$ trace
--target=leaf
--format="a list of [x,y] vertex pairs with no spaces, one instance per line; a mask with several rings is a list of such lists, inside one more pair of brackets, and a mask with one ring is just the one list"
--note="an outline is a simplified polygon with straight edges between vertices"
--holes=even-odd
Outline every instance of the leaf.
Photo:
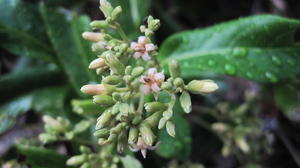
[[96,77],[94,72],[88,70],[88,66],[91,59],[87,56],[91,55],[90,48],[86,46],[85,42],[82,41],[81,35],[84,31],[83,29],[88,26],[88,18],[85,16],[78,16],[73,13],[67,13],[67,11],[59,10],[55,10],[47,9],[45,5],[41,3],[40,9],[47,31],[49,37],[54,48],[57,53],[58,60],[68,76],[70,82],[78,95],[84,96],[80,91],[81,86],[91,81],[96,81]]
[[124,168],[143,168],[142,164],[135,158],[132,156],[126,155],[125,157],[121,157],[121,161],[123,165]]
[[48,87],[40,89],[39,89],[19,97],[11,101],[1,105],[0,108],[0,134],[10,128],[15,124],[16,118],[22,114],[23,114],[31,109],[33,109],[37,112],[54,116],[60,115],[64,115],[64,101],[67,93],[67,89],[64,87]]
[[176,101],[176,103],[173,109],[174,110],[173,121],[176,127],[175,132],[176,130],[175,138],[171,137],[167,132],[166,129],[161,130],[159,133],[160,144],[158,149],[157,152],[161,157],[168,158],[175,158],[180,160],[184,160],[188,159],[191,151],[191,141],[190,128],[188,123],[182,116],[185,112],[181,109],[179,101]]
[[41,67],[37,67],[22,69],[22,71],[19,71],[15,72],[5,75],[1,76],[0,81],[0,91],[1,93],[0,98],[0,102],[8,101],[10,99],[21,95],[25,93],[39,88],[56,84],[60,84],[64,81],[63,78],[64,77],[61,71],[55,67],[53,66],[45,66]]
[[0,38],[2,39],[0,43],[0,47],[4,48],[10,52],[19,56],[27,56],[42,59],[48,61],[55,62],[54,52],[47,38],[45,29],[42,23],[42,21],[37,9],[32,5],[24,2],[20,0],[0,0]]
[[30,146],[30,147],[23,145],[17,145],[17,149],[21,154],[26,156],[26,158],[25,162],[31,166],[33,168],[65,168],[67,167],[66,164],[67,157],[58,153],[54,151],[42,148],[34,147]]
[[159,58],[166,69],[168,61],[173,59],[177,60],[182,66],[182,76],[186,78],[191,77],[199,76],[200,73],[213,73],[221,75],[230,75],[245,78],[262,82],[277,82],[291,77],[300,73],[300,69],[296,68],[300,62],[300,47],[296,45],[294,39],[295,31],[300,28],[300,21],[269,15],[260,15],[241,19],[217,25],[209,28],[178,33],[168,38],[163,44],[160,51]]
[[119,21],[122,26],[122,27],[127,35],[132,38],[136,38],[140,33],[139,32],[139,27],[143,20],[149,13],[149,9],[151,4],[151,0],[110,0],[110,1],[114,7],[119,6],[121,6],[123,10],[122,9],[122,14]]

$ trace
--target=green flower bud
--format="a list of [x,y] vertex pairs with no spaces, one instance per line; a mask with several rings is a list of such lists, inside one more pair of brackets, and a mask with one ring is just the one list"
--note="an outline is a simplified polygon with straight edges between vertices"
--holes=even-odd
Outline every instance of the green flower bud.
[[175,137],[175,126],[172,121],[167,121],[166,126],[167,132],[170,136]]
[[167,120],[165,118],[161,118],[159,122],[158,129],[162,129],[166,124]]
[[162,111],[166,110],[168,106],[167,105],[160,102],[150,102],[148,103],[147,103],[143,106],[145,106],[145,110],[150,113],[156,112],[158,111]]
[[133,76],[129,75],[125,75],[123,78],[123,80],[127,83],[129,83],[134,79]]
[[128,139],[128,143],[131,144],[135,144],[137,141],[139,134],[138,129],[135,127],[130,127]]
[[83,154],[84,155],[78,155],[74,156],[69,159],[68,159],[66,164],[69,166],[77,166],[83,163],[87,160],[87,155]]
[[98,54],[102,54],[106,49],[107,44],[105,42],[99,41],[101,42],[93,43],[92,46],[92,51],[97,53]]
[[104,68],[97,68],[96,70],[96,74],[99,75],[105,72],[106,69]]
[[182,78],[177,77],[177,79],[176,77],[173,83],[174,85],[178,87],[182,87],[184,84],[184,82]]
[[181,94],[181,95],[179,99],[180,101],[181,106],[185,113],[190,113],[192,108],[191,98],[189,93],[185,91]]
[[125,122],[121,122],[123,123],[120,123],[114,127],[110,130],[110,134],[119,134],[127,124]]
[[250,149],[250,148],[248,144],[244,138],[238,137],[240,138],[236,138],[235,141],[235,142],[240,149],[245,153],[248,153]]
[[110,133],[110,134],[107,140],[103,142],[105,143],[103,144],[107,144],[113,142],[117,139],[118,135],[114,133]]
[[144,70],[144,68],[142,67],[135,67],[132,71],[131,75],[134,77],[137,77],[143,74]]
[[173,110],[171,109],[166,110],[168,111],[163,112],[163,118],[168,121],[169,120],[172,118],[173,114]]
[[95,95],[97,96],[93,96],[93,102],[102,106],[110,106],[114,104],[115,103],[111,96],[105,95]]
[[79,167],[82,168],[92,168],[92,165],[89,163],[87,162],[83,164]]
[[102,33],[94,32],[84,32],[83,34],[82,32],[82,37],[86,40],[93,42],[97,42],[102,41],[104,40],[103,35]]
[[147,21],[148,23],[148,28],[152,31],[156,31],[160,26],[160,20],[159,19],[155,19],[151,16],[149,16]]
[[169,70],[170,74],[173,78],[179,77],[180,75],[180,69],[178,64],[175,60],[171,60],[171,61],[168,66],[169,66]]
[[112,95],[113,100],[118,101],[122,101],[122,97],[121,93],[117,92],[114,92]]
[[109,109],[105,111],[97,120],[96,128],[97,130],[102,128],[107,125],[110,121],[112,117],[111,111]]
[[218,85],[212,80],[195,80],[191,81],[187,86],[186,89],[190,92],[194,94],[209,93],[213,92],[218,89]]
[[132,124],[135,125],[139,124],[142,120],[142,117],[139,115],[138,115],[134,117],[132,121]]
[[74,138],[75,134],[74,131],[72,131],[65,133],[65,135],[66,139],[70,140]]
[[130,108],[128,104],[126,103],[121,103],[119,106],[119,110],[122,115],[124,116],[128,116],[130,112]]
[[145,35],[148,37],[153,35],[154,33],[152,30],[148,29],[145,30]]
[[119,108],[120,104],[118,103],[116,103],[112,108],[111,114],[112,113],[114,115],[118,114],[120,112]]
[[[126,51],[127,51],[128,47],[129,47],[127,43],[124,43],[120,45],[119,51],[122,53]],[[126,71],[126,70],[125,69],[125,71]]]
[[115,74],[124,75],[125,71],[125,66],[120,62],[116,56],[114,56],[112,52],[109,51],[105,53],[105,55],[106,61],[109,66],[111,69]]
[[125,73],[126,75],[130,75],[132,71],[132,66],[128,65],[130,66],[126,66],[125,71]]
[[162,111],[158,112],[156,112],[151,115],[152,116],[147,117],[144,121],[145,122],[151,127],[153,128],[156,127],[162,115]]
[[155,136],[152,131],[150,126],[146,123],[142,122],[144,123],[141,123],[139,127],[139,131],[144,141],[147,145],[152,146],[154,142]]
[[117,146],[117,150],[119,153],[123,153],[128,145],[127,140],[126,133],[128,132],[125,130],[123,131],[122,131],[118,137]]
[[107,84],[103,84],[104,90],[105,92],[104,93],[108,95],[111,95],[116,89],[116,87],[112,85]]
[[100,129],[94,132],[93,135],[98,138],[103,138],[108,136],[109,134],[109,130],[106,128],[102,128],[104,129]]
[[83,153],[87,154],[92,152],[90,148],[87,147],[82,145],[81,147],[80,145],[80,151]]
[[114,20],[118,19],[120,15],[122,12],[122,7],[121,6],[117,6],[112,12],[111,16],[112,18],[112,20]]
[[[59,118],[56,120],[53,118],[47,115],[45,115],[44,117],[43,115],[43,120],[45,123],[47,125],[53,129],[55,131],[59,132],[63,132],[67,131],[70,124],[68,124],[70,123],[64,120],[66,119]],[[59,119],[61,120],[58,120]]]
[[43,133],[39,135],[39,140],[46,144],[46,143],[50,143],[56,141],[57,139],[57,137],[53,135],[47,133]]
[[105,29],[109,28],[109,24],[104,20],[96,20],[98,21],[94,21],[90,23],[90,26],[94,27],[92,28],[95,29]]
[[111,16],[111,14],[113,10],[113,8],[111,4],[106,0],[100,0],[100,9],[103,13],[105,17],[107,17]]
[[161,86],[161,89],[164,90],[171,90],[173,86],[172,87],[172,83],[168,82],[163,82]]
[[74,134],[84,132],[86,130],[91,126],[90,122],[85,120],[82,120],[82,121],[75,125],[74,130],[73,128],[73,132],[76,133]]

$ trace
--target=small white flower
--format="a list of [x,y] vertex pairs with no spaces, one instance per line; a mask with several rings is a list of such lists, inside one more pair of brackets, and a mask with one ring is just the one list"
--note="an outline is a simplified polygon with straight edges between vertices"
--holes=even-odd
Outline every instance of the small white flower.
[[131,44],[131,48],[135,50],[136,51],[133,56],[135,59],[142,58],[146,61],[151,59],[150,55],[149,54],[150,52],[155,50],[155,47],[153,43],[149,43],[146,37],[145,36],[141,36],[138,38],[138,42],[132,42]]
[[160,91],[160,87],[165,78],[164,74],[161,72],[157,72],[156,68],[150,68],[148,71],[147,76],[141,76],[140,80],[143,84],[140,89],[141,89],[142,92],[147,93],[154,92],[158,92]]
[[150,146],[145,143],[142,137],[139,137],[137,143],[138,144],[133,144],[129,146],[129,147],[132,152],[136,152],[141,151],[142,156],[145,158],[146,158],[147,150],[154,150],[158,147],[159,143],[158,143],[154,146]]

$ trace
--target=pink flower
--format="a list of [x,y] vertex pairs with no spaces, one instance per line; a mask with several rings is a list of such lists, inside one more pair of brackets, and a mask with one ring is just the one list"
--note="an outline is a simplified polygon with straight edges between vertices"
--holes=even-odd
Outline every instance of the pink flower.
[[145,36],[139,36],[137,44],[136,42],[132,42],[131,44],[131,48],[135,50],[136,51],[133,56],[136,60],[137,59],[141,57],[146,61],[151,59],[150,55],[149,54],[150,52],[155,50],[155,48],[154,44],[150,43],[149,42]]
[[143,84],[140,89],[141,89],[142,92],[146,93],[155,92],[159,92],[160,90],[161,83],[164,81],[165,77],[163,73],[161,72],[158,73],[156,69],[157,68],[150,68],[148,71],[148,72],[147,76],[141,76],[141,78],[140,80]]
[[145,143],[143,139],[144,138],[139,137],[137,143],[138,144],[133,144],[129,146],[129,147],[132,152],[136,152],[141,151],[142,156],[145,158],[146,158],[147,150],[154,150],[158,147],[159,143],[158,143],[154,146],[150,146]]

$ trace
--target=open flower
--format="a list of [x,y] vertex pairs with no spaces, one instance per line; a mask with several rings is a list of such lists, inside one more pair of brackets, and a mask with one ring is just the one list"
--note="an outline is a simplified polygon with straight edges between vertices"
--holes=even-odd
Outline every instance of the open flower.
[[147,145],[144,141],[142,137],[139,137],[137,143],[135,144],[130,145],[129,147],[132,152],[136,152],[141,151],[142,156],[145,158],[146,158],[147,150],[154,150],[158,147],[159,143],[158,143],[154,146]]
[[141,57],[146,61],[151,59],[150,55],[149,54],[152,50],[153,52],[155,48],[154,44],[150,43],[149,42],[145,36],[139,36],[137,44],[136,42],[132,42],[131,44],[131,48],[135,50],[136,51],[133,56],[136,60],[137,59]]
[[158,92],[160,91],[160,87],[165,78],[164,74],[161,72],[158,73],[156,69],[157,68],[150,68],[148,71],[147,76],[141,76],[141,78],[140,80],[143,84],[140,89],[141,89],[142,92],[147,93],[154,92]]

